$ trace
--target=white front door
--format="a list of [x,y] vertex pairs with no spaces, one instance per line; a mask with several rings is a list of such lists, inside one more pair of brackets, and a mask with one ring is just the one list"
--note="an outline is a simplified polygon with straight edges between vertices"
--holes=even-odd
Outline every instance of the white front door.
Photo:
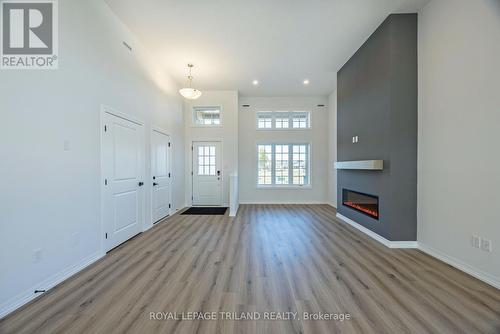
[[153,130],[152,135],[152,159],[151,163],[152,173],[152,189],[153,221],[154,223],[169,215],[171,204],[170,197],[171,193],[170,180],[170,137],[158,131]]
[[222,203],[222,181],[221,158],[221,142],[193,142],[193,206],[220,206]]
[[104,128],[102,153],[103,183],[103,223],[105,235],[105,249],[108,251],[141,232],[143,224],[143,185],[144,147],[143,142],[144,134],[142,125],[104,112]]

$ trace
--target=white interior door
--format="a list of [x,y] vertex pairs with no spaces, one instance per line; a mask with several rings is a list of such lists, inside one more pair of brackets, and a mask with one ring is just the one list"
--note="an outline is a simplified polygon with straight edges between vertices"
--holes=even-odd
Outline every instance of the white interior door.
[[221,142],[193,142],[193,206],[220,206],[222,203],[222,181],[221,158]]
[[164,133],[154,130],[152,131],[152,160],[151,164],[152,168],[152,190],[153,222],[156,222],[169,215],[170,213],[171,202],[170,198],[171,194],[170,177],[170,137]]
[[142,231],[143,221],[143,184],[144,149],[143,142],[144,134],[142,125],[133,122],[104,112],[104,128],[102,153],[104,186],[103,195],[103,223],[105,231],[105,247],[107,251],[129,239]]

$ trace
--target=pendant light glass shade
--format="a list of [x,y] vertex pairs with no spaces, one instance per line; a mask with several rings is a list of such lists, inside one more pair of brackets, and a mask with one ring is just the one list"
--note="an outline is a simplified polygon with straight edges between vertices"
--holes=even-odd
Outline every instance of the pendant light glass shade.
[[198,99],[202,94],[202,92],[194,88],[192,88],[192,83],[193,77],[191,72],[194,65],[190,64],[188,64],[189,71],[188,80],[189,83],[189,87],[183,88],[179,90],[179,92],[184,98],[192,100]]
[[202,92],[196,89],[192,88],[183,88],[179,90],[179,92],[184,98],[192,100],[198,99],[202,94]]

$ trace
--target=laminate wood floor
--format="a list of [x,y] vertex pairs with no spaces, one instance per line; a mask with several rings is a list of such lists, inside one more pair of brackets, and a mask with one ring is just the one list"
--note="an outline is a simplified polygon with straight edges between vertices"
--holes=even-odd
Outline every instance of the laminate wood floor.
[[[158,224],[154,228],[122,245],[94,264],[9,316],[0,321],[0,333],[290,333],[500,333],[500,291],[481,282],[417,250],[390,250],[347,225],[336,220],[334,208],[324,205],[242,205],[237,217],[176,215]],[[151,312],[163,312],[164,317],[182,316],[179,312],[197,312],[235,312],[236,316],[260,316],[261,320],[224,320],[218,313],[217,320],[150,320]],[[304,320],[304,312],[312,314],[350,314],[351,320]],[[289,320],[263,320],[263,316],[286,315],[271,312],[291,312]],[[190,313],[184,313],[184,317],[195,316]],[[298,318],[292,319],[295,311]]]

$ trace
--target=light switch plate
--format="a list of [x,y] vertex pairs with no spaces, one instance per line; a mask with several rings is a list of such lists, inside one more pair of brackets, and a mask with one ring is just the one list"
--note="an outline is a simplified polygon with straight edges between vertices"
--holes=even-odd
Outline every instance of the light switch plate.
[[492,251],[492,244],[491,240],[485,239],[483,238],[481,241],[481,248],[483,251],[490,252]]
[[481,248],[481,237],[477,236],[478,235],[473,235],[471,239],[471,241],[472,247],[477,248]]

